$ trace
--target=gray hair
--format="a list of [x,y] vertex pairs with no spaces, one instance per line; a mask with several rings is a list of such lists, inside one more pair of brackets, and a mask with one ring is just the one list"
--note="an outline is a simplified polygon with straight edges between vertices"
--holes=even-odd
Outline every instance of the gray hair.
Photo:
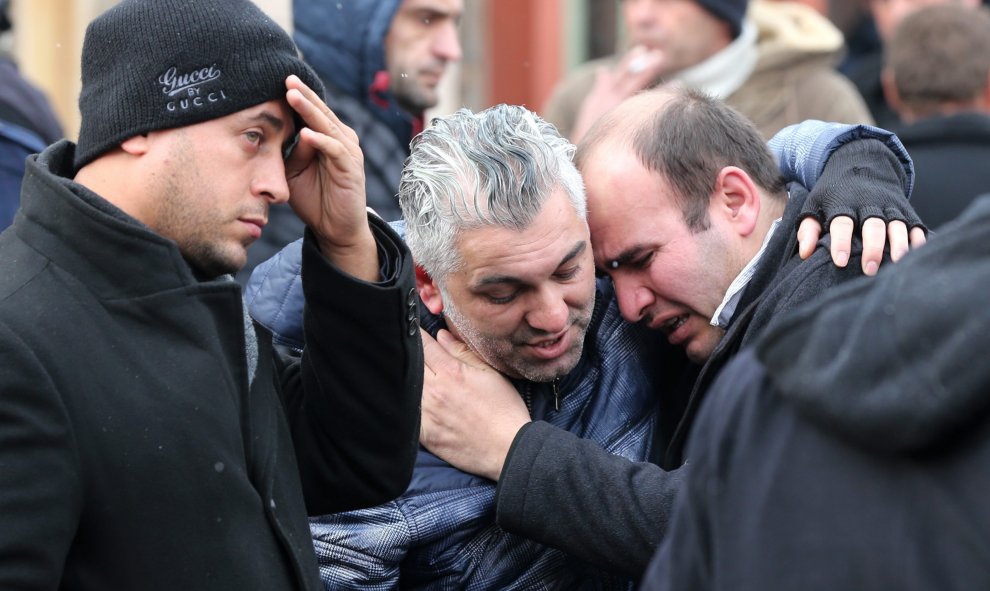
[[464,108],[447,117],[435,119],[430,127],[414,138],[400,180],[399,199],[406,226],[406,240],[415,260],[442,286],[448,274],[457,270],[461,262],[456,243],[459,232],[489,226],[500,226],[516,230],[524,230],[540,212],[544,204],[557,188],[562,188],[580,217],[586,219],[586,198],[581,177],[572,161],[574,146],[560,135],[554,127],[524,107],[502,104],[475,114]]

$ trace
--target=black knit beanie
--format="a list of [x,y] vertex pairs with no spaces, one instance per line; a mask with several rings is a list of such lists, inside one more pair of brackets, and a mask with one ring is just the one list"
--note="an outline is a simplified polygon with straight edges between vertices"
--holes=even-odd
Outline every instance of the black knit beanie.
[[727,22],[730,26],[733,38],[737,38],[742,29],[743,22],[748,6],[748,0],[697,0],[698,4],[721,20]]
[[86,31],[82,55],[82,89],[79,100],[82,121],[74,162],[76,170],[133,136],[156,130],[179,127],[222,117],[285,95],[285,78],[294,73],[323,97],[324,88],[315,72],[302,61],[289,35],[249,0],[124,0],[92,21]]

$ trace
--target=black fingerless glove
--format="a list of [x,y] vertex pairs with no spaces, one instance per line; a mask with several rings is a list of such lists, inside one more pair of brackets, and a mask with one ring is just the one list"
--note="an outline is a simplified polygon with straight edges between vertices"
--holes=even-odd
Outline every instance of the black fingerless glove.
[[876,217],[888,223],[895,220],[903,221],[909,228],[920,227],[928,231],[906,197],[906,177],[902,164],[891,150],[881,141],[874,139],[863,139],[848,143],[837,149],[829,158],[817,182],[808,195],[801,213],[801,218],[814,217],[823,226],[823,232],[827,232],[830,223],[836,216],[847,216],[852,218],[858,229],[867,218]]

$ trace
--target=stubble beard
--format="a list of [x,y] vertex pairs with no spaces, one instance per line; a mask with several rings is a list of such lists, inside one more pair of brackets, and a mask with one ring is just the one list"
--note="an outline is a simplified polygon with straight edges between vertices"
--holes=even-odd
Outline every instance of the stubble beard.
[[398,73],[391,82],[391,89],[397,103],[406,111],[414,115],[419,116],[427,110],[436,106],[439,100],[437,87],[431,89],[420,85],[415,78],[415,74],[411,74],[404,77]]
[[200,180],[200,170],[188,141],[181,141],[172,155],[176,163],[172,171],[163,179],[155,210],[155,232],[174,241],[187,263],[202,275],[211,278],[236,272],[246,263],[246,244],[241,252],[230,252],[236,246],[227,246],[222,242],[221,230],[235,220],[223,220],[217,211],[201,209],[193,205],[198,201],[209,200],[213,198],[195,188],[205,186]]
[[558,358],[548,361],[525,358],[517,352],[528,342],[539,337],[539,335],[513,335],[508,337],[496,338],[484,333],[455,307],[449,303],[453,300],[446,294],[442,294],[445,303],[443,312],[448,328],[454,328],[462,341],[487,364],[501,373],[512,378],[521,378],[532,382],[543,383],[550,382],[565,375],[574,369],[581,357],[593,306],[572,312],[569,324],[572,328],[576,327],[579,334],[570,349]]

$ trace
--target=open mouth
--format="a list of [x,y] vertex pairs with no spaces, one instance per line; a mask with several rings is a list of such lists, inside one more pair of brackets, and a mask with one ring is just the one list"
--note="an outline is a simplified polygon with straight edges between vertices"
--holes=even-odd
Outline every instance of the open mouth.
[[531,345],[535,348],[542,349],[548,349],[553,347],[557,345],[562,340],[564,335],[562,335],[554,339],[542,341]]
[[658,327],[662,331],[669,335],[675,332],[688,320],[689,316],[685,314],[683,315],[677,316],[670,319]]
[[558,358],[569,350],[572,341],[567,336],[569,331],[564,331],[557,337],[528,343],[528,347],[534,356],[546,360],[553,360]]

